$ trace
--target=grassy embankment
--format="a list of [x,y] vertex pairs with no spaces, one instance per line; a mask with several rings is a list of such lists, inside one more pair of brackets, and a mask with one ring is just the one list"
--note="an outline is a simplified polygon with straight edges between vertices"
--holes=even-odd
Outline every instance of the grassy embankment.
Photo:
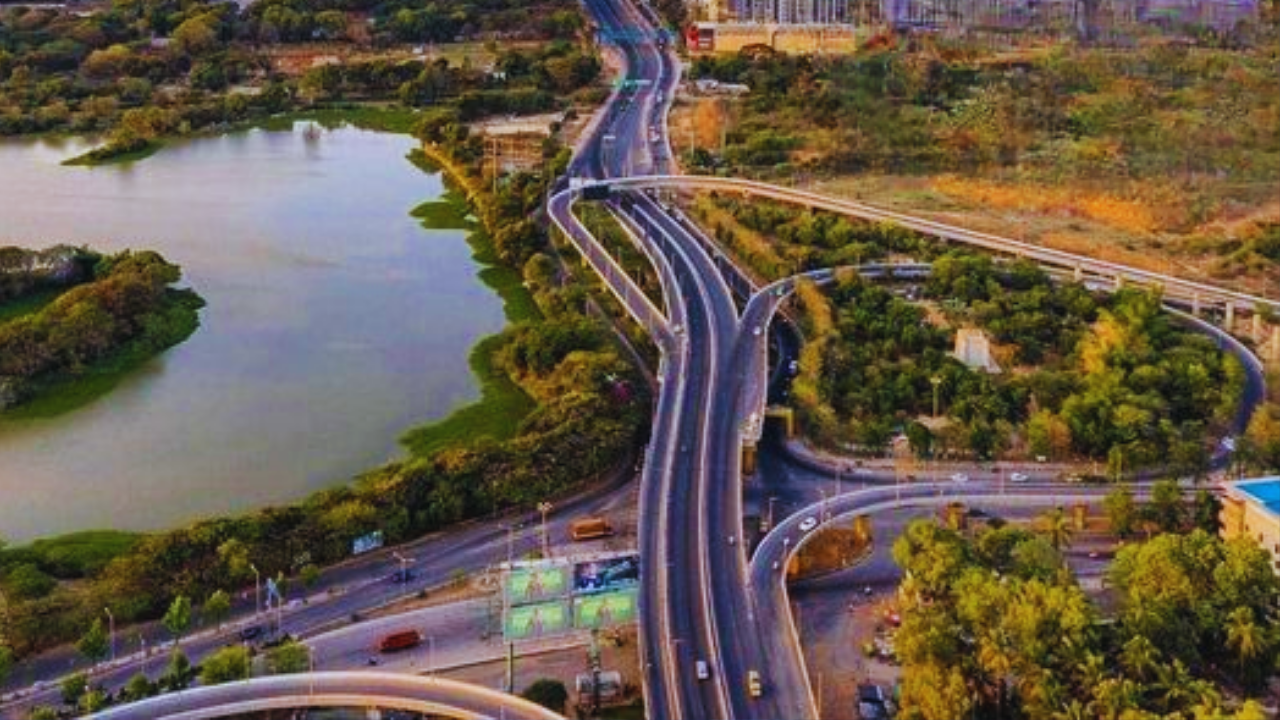
[[[414,455],[424,456],[452,445],[481,438],[504,440],[515,436],[520,423],[537,405],[505,372],[494,366],[494,353],[503,340],[499,333],[478,342],[469,355],[469,363],[481,386],[481,398],[454,410],[444,419],[413,428],[402,436],[401,441]],[[439,167],[463,192],[451,189],[444,200],[424,203],[411,212],[426,227],[436,229],[466,229],[474,260],[485,266],[479,273],[480,279],[500,296],[509,324],[542,317],[535,302],[516,271],[500,264],[488,235],[466,212],[467,196],[478,197],[467,176],[448,158],[428,147],[412,159],[419,167]]]

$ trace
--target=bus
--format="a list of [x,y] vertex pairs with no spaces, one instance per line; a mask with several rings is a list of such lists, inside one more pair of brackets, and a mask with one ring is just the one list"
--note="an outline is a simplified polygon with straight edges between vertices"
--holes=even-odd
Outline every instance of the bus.
[[569,529],[571,540],[576,541],[582,541],[606,537],[613,535],[613,529],[607,520],[602,517],[588,517],[576,520],[571,524]]
[[408,649],[415,647],[422,642],[422,636],[415,630],[406,630],[392,633],[381,638],[378,644],[378,650],[381,652],[389,652]]

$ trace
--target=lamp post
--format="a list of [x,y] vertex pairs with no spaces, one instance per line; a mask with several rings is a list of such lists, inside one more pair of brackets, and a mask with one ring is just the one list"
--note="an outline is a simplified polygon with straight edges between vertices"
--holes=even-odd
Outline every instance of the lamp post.
[[537,508],[541,514],[542,536],[542,554],[544,559],[550,557],[549,546],[549,536],[547,526],[547,514],[551,511],[552,507],[551,503],[545,501],[538,503]]
[[103,609],[109,620],[109,642],[111,659],[113,663],[116,659],[116,651],[115,634],[114,617],[109,608],[105,606]]
[[933,394],[933,418],[937,418],[939,413],[938,388],[942,380],[941,376],[935,375],[930,377],[930,382],[932,386]]
[[255,577],[255,619],[261,612],[261,595],[260,574],[254,563],[249,566]]

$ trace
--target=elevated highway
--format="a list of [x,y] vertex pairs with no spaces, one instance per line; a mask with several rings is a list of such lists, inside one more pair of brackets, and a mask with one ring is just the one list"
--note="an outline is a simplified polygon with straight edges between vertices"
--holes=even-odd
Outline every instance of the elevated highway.
[[379,672],[314,672],[260,678],[172,693],[100,712],[93,716],[99,720],[193,720],[242,716],[247,713],[313,707],[339,707],[397,709],[466,720],[485,718],[508,718],[512,720],[563,720],[562,716],[522,698],[468,683],[438,678]]

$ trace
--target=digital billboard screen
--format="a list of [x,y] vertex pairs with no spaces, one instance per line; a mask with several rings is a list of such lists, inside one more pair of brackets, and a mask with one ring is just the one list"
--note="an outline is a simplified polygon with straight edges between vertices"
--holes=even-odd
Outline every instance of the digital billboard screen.
[[639,583],[639,555],[631,555],[615,558],[577,563],[574,567],[573,590],[575,594],[585,594],[610,591],[630,587]]
[[506,576],[505,587],[508,604],[515,605],[538,602],[568,594],[568,565],[557,565],[545,564],[512,569]]

